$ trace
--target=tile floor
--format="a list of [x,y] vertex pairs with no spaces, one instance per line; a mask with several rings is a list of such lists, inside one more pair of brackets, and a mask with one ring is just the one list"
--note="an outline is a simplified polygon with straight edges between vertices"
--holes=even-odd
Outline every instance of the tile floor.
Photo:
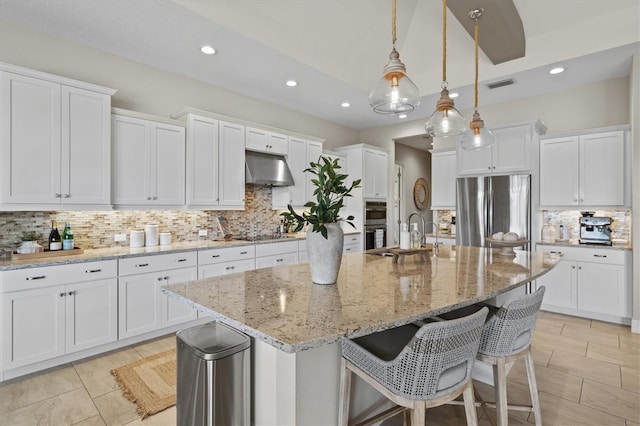
[[[551,313],[543,312],[539,318],[533,344],[536,374],[540,395],[544,425],[640,426],[640,335],[631,334],[628,327]],[[0,384],[0,425],[175,425],[175,407],[141,421],[136,413],[134,404],[124,399],[109,371],[128,362],[169,349],[175,345],[175,336],[168,336],[22,378]],[[517,403],[529,403],[529,399],[524,362],[518,362],[508,375],[508,393],[510,401]],[[427,410],[427,424],[443,426],[465,424],[463,407],[445,406]],[[510,412],[510,425],[532,425],[534,421],[532,413]],[[479,383],[476,388],[485,400],[492,400],[493,388]],[[479,411],[481,426],[492,424],[486,415]]]

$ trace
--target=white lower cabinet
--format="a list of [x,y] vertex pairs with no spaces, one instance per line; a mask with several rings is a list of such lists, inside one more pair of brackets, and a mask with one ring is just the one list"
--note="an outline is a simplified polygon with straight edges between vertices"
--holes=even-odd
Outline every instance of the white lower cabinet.
[[298,242],[294,240],[292,241],[288,241],[262,244],[256,245],[256,269],[289,264],[298,262]]
[[9,370],[112,342],[117,341],[117,263],[115,260],[56,266],[32,268],[2,272],[2,370]]
[[197,252],[186,252],[121,259],[119,262],[120,274],[118,281],[118,298],[119,302],[118,319],[119,339],[135,336],[198,318],[195,309],[169,298],[161,293],[160,288],[165,285],[178,283],[197,279]]
[[360,234],[349,234],[344,236],[343,254],[351,253],[361,251],[361,238]]
[[630,275],[627,271],[630,267],[630,251],[625,250],[551,246],[552,245],[538,245],[538,251],[561,254],[563,258],[556,267],[536,280],[537,286],[544,285],[546,289],[542,309],[550,311],[586,317],[604,321],[623,323],[629,323],[631,315],[631,296]]
[[198,279],[206,278],[228,274],[237,272],[241,272],[255,269],[255,246],[249,245],[247,246],[242,246],[211,249],[198,251]]

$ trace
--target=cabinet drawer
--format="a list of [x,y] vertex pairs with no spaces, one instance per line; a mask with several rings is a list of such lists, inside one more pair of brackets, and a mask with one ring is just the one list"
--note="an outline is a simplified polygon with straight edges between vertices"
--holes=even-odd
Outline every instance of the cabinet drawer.
[[555,253],[562,254],[564,260],[612,264],[623,265],[625,264],[627,253],[623,250],[619,250],[603,248],[554,246],[550,245],[538,245],[536,250],[547,253]]
[[107,260],[109,261],[86,262],[55,266],[38,267],[16,270],[2,272],[2,293],[52,286],[56,285],[90,281],[107,278],[113,278],[117,276],[117,260]]
[[247,245],[245,246],[241,246],[221,248],[198,251],[198,264],[203,265],[240,260],[247,259],[253,259],[255,256],[255,245]]
[[353,234],[349,235],[344,235],[344,245],[359,244],[360,242],[360,234]]
[[345,244],[343,247],[343,254],[352,253],[360,251],[360,247],[359,244]]
[[288,241],[272,243],[260,244],[256,245],[256,257],[268,256],[296,252],[297,254],[298,248],[298,242],[294,240],[295,241]]
[[197,252],[185,252],[127,258],[119,260],[119,276],[125,276],[171,269],[197,266]]

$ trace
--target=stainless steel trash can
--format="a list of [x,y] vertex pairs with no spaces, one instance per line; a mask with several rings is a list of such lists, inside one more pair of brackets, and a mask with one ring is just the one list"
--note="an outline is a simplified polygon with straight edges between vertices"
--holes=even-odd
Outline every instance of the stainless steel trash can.
[[221,323],[212,322],[177,332],[177,383],[176,396],[177,424],[182,426],[195,425],[250,425],[250,419],[250,343],[249,337]]

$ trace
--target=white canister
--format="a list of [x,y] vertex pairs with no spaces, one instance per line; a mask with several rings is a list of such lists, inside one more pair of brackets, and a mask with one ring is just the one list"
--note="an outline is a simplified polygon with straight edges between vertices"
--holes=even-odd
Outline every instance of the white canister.
[[171,243],[171,233],[169,232],[161,232],[159,235],[159,239],[160,245],[170,245]]
[[145,225],[144,232],[145,230],[145,246],[150,247],[157,246],[159,242],[159,238],[158,225]]
[[135,248],[144,247],[145,243],[145,235],[144,231],[140,230],[132,230],[130,233],[130,246],[131,248]]

